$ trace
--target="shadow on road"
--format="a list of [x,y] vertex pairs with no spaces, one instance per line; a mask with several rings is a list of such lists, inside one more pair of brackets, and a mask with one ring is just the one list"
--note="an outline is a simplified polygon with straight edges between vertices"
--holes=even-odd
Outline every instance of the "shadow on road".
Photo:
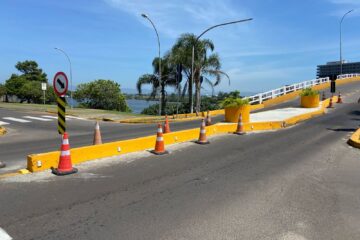
[[352,128],[327,128],[327,130],[329,130],[337,132],[354,132],[358,129]]

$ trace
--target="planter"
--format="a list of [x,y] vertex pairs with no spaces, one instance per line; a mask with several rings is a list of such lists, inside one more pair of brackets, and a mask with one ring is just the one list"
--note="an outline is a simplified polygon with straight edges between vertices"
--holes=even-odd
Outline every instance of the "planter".
[[237,123],[238,121],[239,116],[240,112],[242,115],[242,119],[243,123],[248,123],[250,120],[250,105],[243,105],[245,106],[237,107],[231,107],[225,108],[225,120],[226,122],[230,122]]
[[319,107],[320,97],[320,95],[316,95],[312,96],[301,96],[301,107],[306,108],[315,108]]

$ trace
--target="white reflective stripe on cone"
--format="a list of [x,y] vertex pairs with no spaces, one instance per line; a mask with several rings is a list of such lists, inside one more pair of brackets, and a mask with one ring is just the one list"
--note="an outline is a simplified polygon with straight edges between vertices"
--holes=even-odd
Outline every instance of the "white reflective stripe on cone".
[[68,151],[61,151],[61,156],[69,156],[70,154],[70,150],[66,150]]
[[200,130],[200,133],[205,134],[206,132],[206,130]]
[[158,131],[156,132],[161,133],[163,132],[162,129],[163,128],[158,128]]
[[12,240],[12,236],[11,238],[0,226],[0,240]]
[[67,139],[63,139],[63,145],[68,145],[69,144],[69,140]]
[[160,142],[158,141],[163,141],[163,137],[157,137],[157,141]]
[[100,129],[99,124],[96,124],[95,129],[98,130]]

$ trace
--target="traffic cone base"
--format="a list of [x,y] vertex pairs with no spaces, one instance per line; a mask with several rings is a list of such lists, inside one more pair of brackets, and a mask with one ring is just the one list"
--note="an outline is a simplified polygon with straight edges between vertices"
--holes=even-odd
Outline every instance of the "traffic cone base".
[[163,155],[168,154],[170,153],[166,150],[162,152],[158,152],[154,150],[151,150],[150,152],[156,155]]
[[246,135],[246,132],[233,132],[233,134],[240,135]]
[[56,168],[52,168],[52,173],[58,176],[62,176],[76,173],[78,172],[78,169],[76,168],[72,168],[71,170],[63,171]]
[[197,141],[194,142],[201,145],[210,144],[210,142],[208,141],[201,141],[197,140]]

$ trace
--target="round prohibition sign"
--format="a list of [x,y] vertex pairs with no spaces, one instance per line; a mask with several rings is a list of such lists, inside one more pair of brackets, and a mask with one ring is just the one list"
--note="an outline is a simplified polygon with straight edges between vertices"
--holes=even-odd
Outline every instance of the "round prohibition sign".
[[53,85],[55,93],[59,96],[61,96],[65,95],[68,89],[68,79],[65,73],[61,72],[59,72],[55,74],[53,81]]

